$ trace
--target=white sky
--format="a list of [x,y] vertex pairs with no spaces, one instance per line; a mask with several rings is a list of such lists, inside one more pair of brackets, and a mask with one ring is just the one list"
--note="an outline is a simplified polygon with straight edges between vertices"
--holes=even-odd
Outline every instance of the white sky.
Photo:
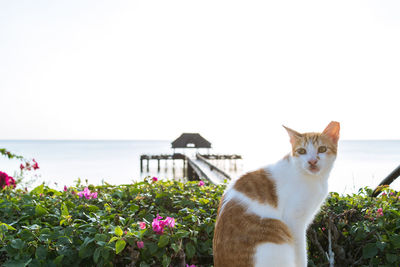
[[173,139],[183,132],[199,132],[211,141],[227,144],[241,140],[250,144],[287,136],[281,125],[286,125],[301,132],[322,130],[332,119],[342,123],[342,139],[400,139],[400,1],[248,1],[188,1],[56,1],[0,1],[0,139]]

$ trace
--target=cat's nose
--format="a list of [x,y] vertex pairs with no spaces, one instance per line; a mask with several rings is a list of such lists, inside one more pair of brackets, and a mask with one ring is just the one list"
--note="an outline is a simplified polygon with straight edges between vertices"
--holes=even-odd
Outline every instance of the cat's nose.
[[311,159],[307,161],[309,162],[308,163],[311,165],[316,165],[318,161],[317,159]]

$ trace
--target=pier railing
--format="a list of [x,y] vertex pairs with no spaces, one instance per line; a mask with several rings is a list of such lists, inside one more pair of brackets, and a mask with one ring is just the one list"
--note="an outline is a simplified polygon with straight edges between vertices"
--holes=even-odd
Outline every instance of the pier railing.
[[204,157],[201,154],[197,153],[196,156],[196,158],[200,160],[210,167],[211,171],[215,171],[219,173],[226,178],[226,179],[231,180],[231,177],[224,171],[217,167],[211,163]]

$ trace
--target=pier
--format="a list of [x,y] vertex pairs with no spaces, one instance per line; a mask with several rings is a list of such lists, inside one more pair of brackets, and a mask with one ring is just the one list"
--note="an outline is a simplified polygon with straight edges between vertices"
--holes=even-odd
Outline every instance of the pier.
[[[150,172],[150,161],[157,161],[157,172],[161,172],[161,162],[165,161],[164,165],[171,161],[174,169],[175,167],[175,161],[182,161],[183,176],[189,180],[207,180],[214,184],[220,184],[227,180],[231,180],[231,176],[221,168],[215,165],[221,165],[217,163],[228,161],[230,165],[230,170],[237,171],[237,161],[243,158],[239,155],[235,154],[231,155],[227,154],[221,154],[199,153],[199,149],[207,149],[207,153],[211,147],[211,143],[205,139],[200,134],[194,133],[185,133],[171,143],[174,153],[172,154],[150,155],[141,155],[140,160],[140,165],[141,173]],[[186,155],[186,153],[175,153],[175,149],[183,149],[186,151],[196,149],[196,153],[191,156]]]

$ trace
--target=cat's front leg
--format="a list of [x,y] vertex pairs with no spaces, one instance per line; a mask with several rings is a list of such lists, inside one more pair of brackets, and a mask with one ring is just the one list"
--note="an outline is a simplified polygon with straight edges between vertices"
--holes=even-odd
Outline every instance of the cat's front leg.
[[306,242],[306,238],[305,231],[299,231],[299,233],[296,233],[295,236],[295,247],[296,263],[296,267],[307,267],[307,255]]

